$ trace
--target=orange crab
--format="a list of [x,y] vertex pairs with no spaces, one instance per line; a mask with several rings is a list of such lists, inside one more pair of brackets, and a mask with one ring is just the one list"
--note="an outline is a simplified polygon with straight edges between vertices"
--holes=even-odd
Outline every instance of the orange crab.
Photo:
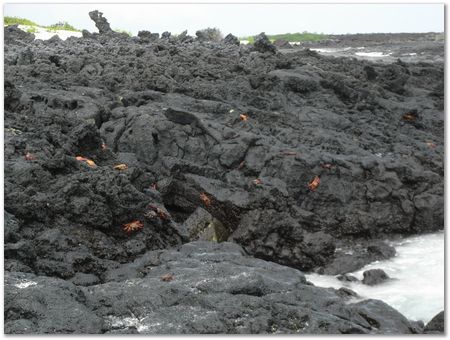
[[239,116],[241,121],[247,121],[248,120],[248,116],[245,114],[240,114],[240,116]]
[[174,278],[175,277],[171,274],[166,274],[160,277],[161,281],[165,282],[169,282],[173,280]]
[[402,117],[403,120],[408,121],[415,121],[417,119],[417,115],[413,112],[407,112],[409,113],[405,113]]
[[315,176],[308,184],[308,188],[312,191],[315,191],[319,185],[320,183],[320,178],[319,176]]
[[81,156],[77,156],[76,159],[78,161],[85,162],[89,167],[94,168],[97,166],[94,161],[91,160]]
[[129,233],[139,230],[143,229],[144,224],[140,221],[138,220],[136,220],[125,224],[122,226],[123,230]]
[[256,180],[255,178],[252,182],[253,184],[258,185],[262,184],[262,180],[258,178]]
[[211,198],[204,192],[200,194],[200,199],[203,203],[206,206],[210,206],[211,204]]
[[114,168],[116,170],[124,170],[128,169],[128,168],[127,164],[117,164],[119,165],[115,165]]

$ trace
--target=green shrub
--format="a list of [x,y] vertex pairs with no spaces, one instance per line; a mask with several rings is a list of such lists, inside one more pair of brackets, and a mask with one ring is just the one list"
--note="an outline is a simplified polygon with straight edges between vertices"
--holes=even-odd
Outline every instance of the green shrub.
[[[318,41],[322,40],[327,39],[327,35],[317,33],[313,33],[304,31],[305,32],[299,33],[291,33],[272,35],[267,35],[270,41],[272,42],[276,40],[281,40],[279,39],[285,40],[289,42],[295,42],[314,41]],[[240,40],[248,40],[251,45],[254,41],[254,36],[250,36],[248,37],[241,37]]]
[[81,31],[77,29],[71,25],[67,22],[59,22],[57,23],[46,27],[48,32],[50,32],[59,30],[72,31],[79,32]]
[[30,20],[22,18],[16,17],[5,16],[4,19],[4,25],[14,25],[16,24],[21,25],[34,26],[38,26],[37,24]]
[[36,27],[34,26],[27,28],[26,32],[27,31],[29,33],[37,33],[38,31]]

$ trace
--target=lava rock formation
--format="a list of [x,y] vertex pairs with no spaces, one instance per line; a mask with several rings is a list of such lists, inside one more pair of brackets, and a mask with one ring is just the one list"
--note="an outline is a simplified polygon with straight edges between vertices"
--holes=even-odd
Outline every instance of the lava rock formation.
[[[84,32],[82,38],[39,40],[15,27],[5,27],[5,134],[5,333],[296,333],[410,333],[415,328],[399,313],[380,301],[348,302],[350,292],[318,288],[308,283],[299,270],[341,274],[360,268],[369,262],[396,254],[379,243],[392,235],[422,233],[444,228],[444,126],[443,99],[444,67],[443,63],[373,63],[362,60],[326,57],[307,49],[293,49],[283,54],[261,33],[253,47],[242,45],[230,34],[220,42],[180,35],[141,33],[137,38],[113,32],[100,12],[89,13],[101,34]],[[169,282],[160,281],[159,276],[170,273],[175,278]],[[227,243],[189,243],[200,239]],[[353,256],[344,252],[347,247],[354,250]]]

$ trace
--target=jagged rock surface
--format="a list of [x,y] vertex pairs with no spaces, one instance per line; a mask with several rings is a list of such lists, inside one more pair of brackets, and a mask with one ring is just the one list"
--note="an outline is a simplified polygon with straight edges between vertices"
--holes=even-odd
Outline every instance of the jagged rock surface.
[[[36,275],[49,284],[83,287],[100,286],[108,282],[112,270],[132,262],[149,251],[177,247],[193,238],[222,238],[238,243],[251,255],[303,270],[320,270],[326,273],[340,274],[358,269],[368,262],[393,256],[392,250],[375,246],[390,235],[420,233],[443,229],[443,197],[444,189],[443,63],[405,63],[383,64],[345,58],[324,57],[310,50],[294,50],[284,55],[261,36],[254,48],[227,42],[196,41],[185,32],[174,38],[167,31],[159,38],[151,33],[132,38],[124,34],[111,34],[108,22],[99,13],[94,16],[101,34],[83,32],[83,38],[34,40],[32,35],[10,27],[5,27],[5,133],[5,271],[31,278]],[[206,228],[202,236],[189,230],[198,230],[191,217],[200,208],[206,212],[211,225],[221,225],[220,235]],[[32,312],[19,315],[8,314],[6,322],[14,321],[11,333],[33,329]],[[83,329],[103,330],[102,319],[79,318]],[[144,228],[127,234],[121,227],[133,221],[140,221]],[[75,157],[84,157],[95,162],[95,168]],[[307,186],[316,177],[321,180],[317,187]],[[113,169],[117,164],[126,164],[126,170]]]
[[226,333],[263,334],[271,333],[324,334],[409,334],[415,330],[405,317],[381,301],[371,300],[351,302],[352,295],[342,295],[340,291],[316,287],[308,283],[302,273],[297,270],[247,256],[242,248],[232,243],[193,242],[182,246],[180,250],[169,250],[148,252],[131,263],[122,265],[107,272],[107,283],[83,287],[60,279],[15,272],[8,273],[5,277],[5,333],[97,333],[120,334],[126,333],[157,334],[222,334]]

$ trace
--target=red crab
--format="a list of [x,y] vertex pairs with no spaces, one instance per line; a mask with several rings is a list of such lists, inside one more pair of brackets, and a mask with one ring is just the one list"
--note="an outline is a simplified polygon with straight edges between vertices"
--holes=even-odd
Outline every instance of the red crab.
[[308,188],[312,191],[315,191],[318,186],[320,183],[320,178],[319,176],[315,176],[308,184]]
[[200,199],[203,203],[206,206],[210,206],[211,204],[211,198],[204,192],[200,194]]
[[143,229],[143,225],[144,226],[142,222],[138,220],[136,220],[125,224],[122,226],[123,230],[129,233],[142,229]]

